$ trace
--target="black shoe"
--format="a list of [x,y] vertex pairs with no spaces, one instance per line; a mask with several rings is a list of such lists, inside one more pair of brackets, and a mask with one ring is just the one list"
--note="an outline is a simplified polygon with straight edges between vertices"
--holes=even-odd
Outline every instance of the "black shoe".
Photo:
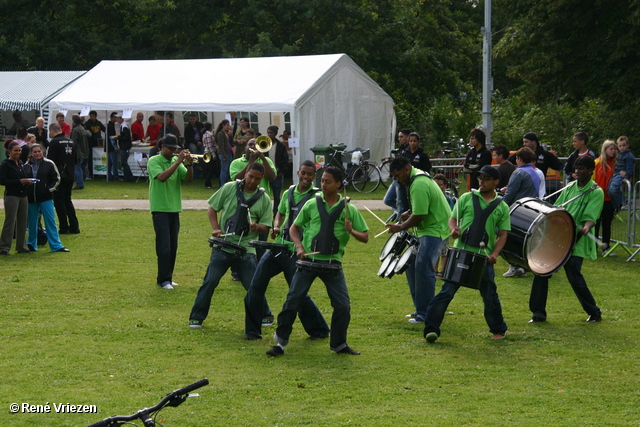
[[80,234],[80,230],[78,229],[70,229],[69,232],[71,234]]
[[246,340],[255,340],[262,339],[262,336],[256,334],[250,333],[249,333],[244,336],[245,341]]
[[8,251],[0,251],[0,255],[8,255]]
[[60,249],[54,252],[70,252],[70,250],[64,247]]
[[586,322],[593,323],[601,322],[602,321],[602,317],[601,314],[597,314],[593,315],[590,315]]
[[329,335],[318,333],[314,333],[310,335],[308,339],[313,341],[316,340],[326,339],[328,336]]
[[539,323],[544,322],[547,320],[540,317],[534,316],[533,316],[529,322],[527,323]]
[[284,355],[284,349],[283,349],[279,346],[275,345],[277,346],[273,346],[272,349],[269,350],[265,353],[269,356],[275,357],[279,356]]
[[28,244],[27,243],[28,250],[31,252],[35,252],[36,250],[32,245]]
[[341,354],[358,355],[362,354],[360,352],[356,351],[348,346],[346,346],[341,350],[336,353]]
[[62,229],[57,233],[62,234],[71,234],[69,230],[68,229],[62,230]]
[[272,315],[267,315],[262,319],[261,324],[264,327],[272,326],[274,323],[274,316]]

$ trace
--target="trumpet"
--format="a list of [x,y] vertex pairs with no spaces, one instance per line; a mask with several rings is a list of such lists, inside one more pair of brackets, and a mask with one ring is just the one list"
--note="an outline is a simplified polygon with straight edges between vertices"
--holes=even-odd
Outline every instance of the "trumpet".
[[272,141],[270,137],[265,135],[261,135],[255,140],[256,146],[256,150],[249,148],[250,151],[258,151],[264,153],[270,150],[272,146]]
[[200,162],[201,161],[205,163],[209,163],[212,159],[212,157],[211,153],[207,152],[202,155],[197,155],[191,154],[189,155],[190,163],[195,164]]

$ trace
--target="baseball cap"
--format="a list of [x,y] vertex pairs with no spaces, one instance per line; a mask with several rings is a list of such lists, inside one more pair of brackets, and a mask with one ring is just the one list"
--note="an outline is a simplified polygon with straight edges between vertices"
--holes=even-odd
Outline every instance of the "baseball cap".
[[176,137],[172,134],[167,134],[162,137],[161,142],[162,145],[167,147],[170,148],[180,148]]
[[485,165],[480,169],[479,174],[483,175],[483,176],[495,179],[499,179],[500,177],[498,170],[494,167],[489,165]]

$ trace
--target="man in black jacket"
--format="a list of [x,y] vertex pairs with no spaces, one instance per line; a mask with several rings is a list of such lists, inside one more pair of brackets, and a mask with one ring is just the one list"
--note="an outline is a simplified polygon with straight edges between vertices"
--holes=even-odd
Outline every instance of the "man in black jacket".
[[80,233],[79,226],[71,196],[74,179],[74,173],[77,156],[75,146],[72,140],[66,137],[58,123],[52,123],[49,127],[50,137],[52,138],[47,153],[47,158],[52,160],[56,165],[60,174],[61,180],[57,190],[54,194],[54,204],[60,227],[59,234],[76,234]]
[[123,172],[125,182],[133,182],[135,179],[128,164],[128,160],[132,146],[132,139],[130,130],[127,122],[123,119],[121,114],[117,114],[116,119],[120,126],[120,135],[115,137],[117,139],[120,156],[120,161]]
[[204,127],[203,123],[199,122],[195,113],[191,113],[189,117],[189,124],[185,126],[184,132],[185,140],[185,145],[189,150],[191,154],[204,154],[204,148],[202,140],[204,132]]

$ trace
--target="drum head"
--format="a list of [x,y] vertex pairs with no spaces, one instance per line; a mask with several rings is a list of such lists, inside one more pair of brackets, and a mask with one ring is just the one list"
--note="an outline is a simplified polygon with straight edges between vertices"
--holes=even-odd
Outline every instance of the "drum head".
[[385,273],[390,263],[393,259],[394,255],[390,253],[387,256],[382,262],[377,274],[380,277],[385,277]]
[[399,233],[393,233],[389,238],[383,247],[379,257],[380,261],[383,261],[392,251],[395,245],[399,235]]
[[401,274],[405,272],[414,261],[417,253],[418,246],[414,245],[410,245],[399,258],[394,270],[395,274]]
[[525,245],[526,251],[526,256],[529,268],[534,274],[543,275],[550,275],[561,268],[571,255],[576,237],[576,232],[574,220],[568,212],[559,209],[541,217],[539,221],[535,224],[530,231],[530,235]]
[[385,277],[390,278],[394,276],[395,272],[395,268],[398,262],[399,258],[395,256],[394,256],[390,262],[386,271],[385,272]]

